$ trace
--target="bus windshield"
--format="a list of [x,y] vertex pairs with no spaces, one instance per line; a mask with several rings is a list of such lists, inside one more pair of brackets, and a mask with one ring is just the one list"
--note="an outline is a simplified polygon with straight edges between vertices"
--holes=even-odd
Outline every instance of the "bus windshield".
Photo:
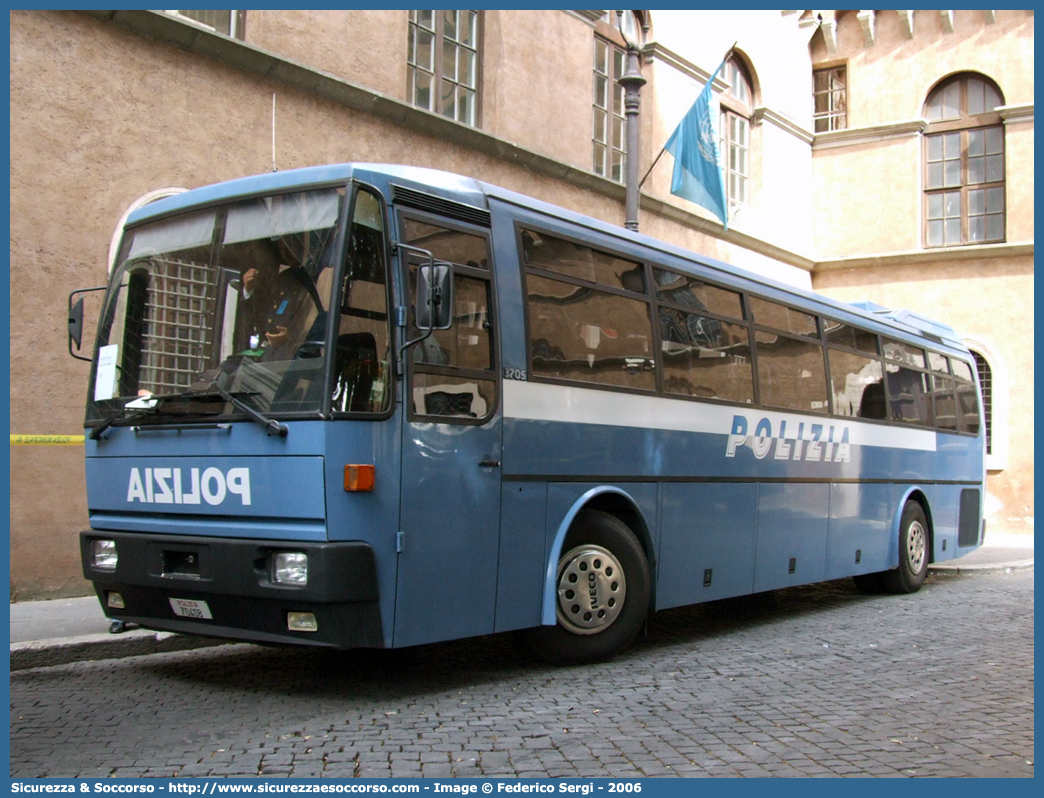
[[136,399],[167,396],[158,408],[160,415],[206,416],[239,415],[243,408],[222,398],[217,388],[259,413],[314,413],[321,409],[325,371],[327,330],[337,246],[335,242],[346,191],[342,187],[262,197],[166,219],[134,228],[124,238],[104,313],[87,416],[88,423],[111,416]]

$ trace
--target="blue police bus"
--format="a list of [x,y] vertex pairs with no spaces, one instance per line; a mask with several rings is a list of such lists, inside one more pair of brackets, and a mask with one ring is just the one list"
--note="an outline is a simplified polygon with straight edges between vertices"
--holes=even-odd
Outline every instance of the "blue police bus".
[[[342,164],[267,174],[201,188],[142,207],[127,222],[99,321],[86,409],[86,475],[90,528],[80,535],[82,566],[108,616],[154,629],[265,643],[391,648],[521,629],[541,656],[561,664],[604,660],[630,643],[650,611],[844,577],[868,591],[915,592],[931,563],[964,555],[983,543],[984,434],[973,358],[952,329],[911,312],[833,301],[585,216],[466,177],[402,165]],[[70,332],[82,325],[82,304],[70,302]]]

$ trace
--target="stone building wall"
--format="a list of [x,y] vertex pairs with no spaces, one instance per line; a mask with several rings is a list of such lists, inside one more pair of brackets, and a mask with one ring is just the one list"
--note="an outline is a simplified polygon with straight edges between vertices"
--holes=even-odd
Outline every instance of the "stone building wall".
[[[470,128],[409,106],[406,94],[406,11],[246,11],[243,41],[228,40],[158,11],[15,11],[10,13],[11,347],[10,425],[12,433],[63,435],[81,433],[89,364],[69,357],[66,342],[66,297],[73,289],[104,284],[117,228],[130,209],[156,195],[271,170],[344,161],[398,162],[460,172],[621,225],[624,187],[591,171],[592,43],[600,24],[590,12],[502,11],[483,14],[483,93],[479,128]],[[643,188],[641,228],[645,233],[787,283],[816,288],[843,299],[868,297],[931,314],[938,310],[961,331],[991,347],[1007,380],[1008,465],[991,474],[991,489],[1011,517],[1032,518],[1032,333],[1033,233],[1032,14],[998,11],[988,25],[974,12],[956,11],[951,34],[928,12],[916,12],[914,40],[906,40],[898,12],[877,12],[877,45],[868,49],[856,12],[838,12],[832,53],[812,12],[730,12],[653,12],[652,38],[645,49],[640,174],[644,173],[729,46],[736,40],[756,83],[751,201],[726,232],[708,212],[670,194],[671,157],[664,156]],[[954,69],[983,69],[1002,86],[1011,109],[1007,122],[1009,220],[1005,252],[922,257],[917,229],[919,132],[909,130],[931,85]],[[74,446],[11,446],[11,593],[21,599],[84,594],[89,588],[80,573],[75,535],[88,525],[81,448]],[[813,137],[808,87],[814,65],[846,59],[854,76],[852,131]],[[97,294],[88,296],[88,319],[97,317]],[[897,128],[878,142],[874,127]]]

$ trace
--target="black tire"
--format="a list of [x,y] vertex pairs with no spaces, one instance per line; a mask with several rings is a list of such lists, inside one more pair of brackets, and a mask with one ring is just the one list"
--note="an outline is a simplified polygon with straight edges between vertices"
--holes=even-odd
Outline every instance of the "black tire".
[[906,503],[900,522],[899,537],[899,568],[880,573],[882,587],[887,593],[906,594],[917,592],[923,584],[927,575],[930,552],[930,536],[928,523],[923,509],[919,503],[911,500]]
[[557,625],[536,627],[525,631],[526,642],[537,655],[553,664],[572,665],[604,660],[624,649],[634,638],[642,627],[648,609],[651,585],[650,573],[643,549],[632,531],[616,517],[600,511],[586,510],[577,516],[563,546],[557,572],[556,600],[558,619]]

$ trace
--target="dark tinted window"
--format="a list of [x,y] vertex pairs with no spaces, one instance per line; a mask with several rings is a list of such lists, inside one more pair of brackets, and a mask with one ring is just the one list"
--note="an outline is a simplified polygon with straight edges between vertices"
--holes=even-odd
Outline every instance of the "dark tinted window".
[[760,331],[755,334],[756,346],[758,383],[761,403],[768,406],[802,411],[823,413],[827,411],[827,384],[822,346],[816,342]]
[[962,380],[969,382],[974,382],[973,373],[973,369],[971,365],[963,361],[956,360],[952,360],[953,372],[954,376]]
[[637,293],[645,293],[644,270],[641,265],[591,248],[584,245],[528,230],[522,230],[521,235],[524,262],[527,267],[543,269],[582,281],[623,289]]
[[979,398],[974,384],[961,381],[957,381],[956,385],[958,408],[958,422],[960,431],[972,434],[978,434],[980,427]]
[[934,402],[937,427],[943,430],[956,431],[958,427],[958,423],[953,379],[939,374],[932,374],[932,381],[934,392]]
[[404,242],[412,246],[430,251],[436,260],[446,261],[475,268],[488,269],[486,241],[483,237],[411,218],[403,220]]
[[834,404],[834,413],[838,415],[881,420],[886,419],[887,411],[881,361],[857,354],[830,348],[829,353],[832,397]]
[[704,316],[661,307],[659,312],[664,380],[664,389],[668,393],[749,403],[753,401],[753,381],[748,328]]
[[347,249],[347,261],[339,304],[340,310],[332,398],[334,411],[380,412],[387,409],[391,400],[390,338],[388,325],[384,223],[379,200],[376,196],[361,189],[357,196]]
[[529,331],[533,373],[537,375],[647,390],[656,388],[650,318],[646,302],[588,287],[528,274],[526,279],[529,308]]
[[496,383],[490,380],[456,377],[439,374],[416,373],[412,382],[413,390],[411,408],[414,415],[458,417],[460,419],[480,419],[492,412],[496,404]]
[[823,320],[827,340],[830,344],[849,348],[876,355],[878,351],[876,334],[845,324],[827,319]]
[[906,343],[884,339],[883,344],[884,354],[887,359],[922,369],[926,368],[925,354],[923,350]]
[[804,312],[790,307],[756,297],[749,297],[754,322],[760,326],[770,327],[774,329],[797,334],[811,336],[818,336],[816,316]]
[[892,421],[930,427],[934,424],[928,374],[891,363],[886,366],[889,403],[889,417]]
[[[408,402],[412,416],[430,416],[462,421],[482,419],[493,412],[497,403],[497,384],[494,378],[494,339],[487,241],[486,237],[435,222],[405,217],[402,222],[403,243],[430,251],[436,261],[446,261],[454,264],[454,301],[452,327],[435,331],[410,349],[411,366]],[[410,252],[408,273],[411,300],[416,297],[416,278],[418,266],[427,259]],[[411,311],[409,338],[421,337]]]
[[929,366],[931,370],[942,374],[950,374],[949,364],[949,360],[946,356],[933,352],[928,352],[928,356]]
[[742,319],[742,306],[739,294],[706,283],[694,277],[679,274],[662,269],[656,268],[654,272],[657,296],[661,300],[737,319]]
[[[453,326],[447,330],[435,330],[430,337],[413,348],[413,362],[472,369],[492,369],[492,345],[490,333],[489,304],[489,281],[458,274],[454,274],[454,305]],[[411,293],[415,295],[416,268],[410,271]]]
[[[972,366],[966,362],[954,359],[951,362],[955,379],[957,398],[957,406],[958,426],[960,431],[972,434],[978,434],[980,427],[980,396],[974,382]],[[987,398],[983,401],[986,420],[987,453],[991,452],[990,407],[988,388],[992,379],[984,360],[981,368],[980,385]]]

